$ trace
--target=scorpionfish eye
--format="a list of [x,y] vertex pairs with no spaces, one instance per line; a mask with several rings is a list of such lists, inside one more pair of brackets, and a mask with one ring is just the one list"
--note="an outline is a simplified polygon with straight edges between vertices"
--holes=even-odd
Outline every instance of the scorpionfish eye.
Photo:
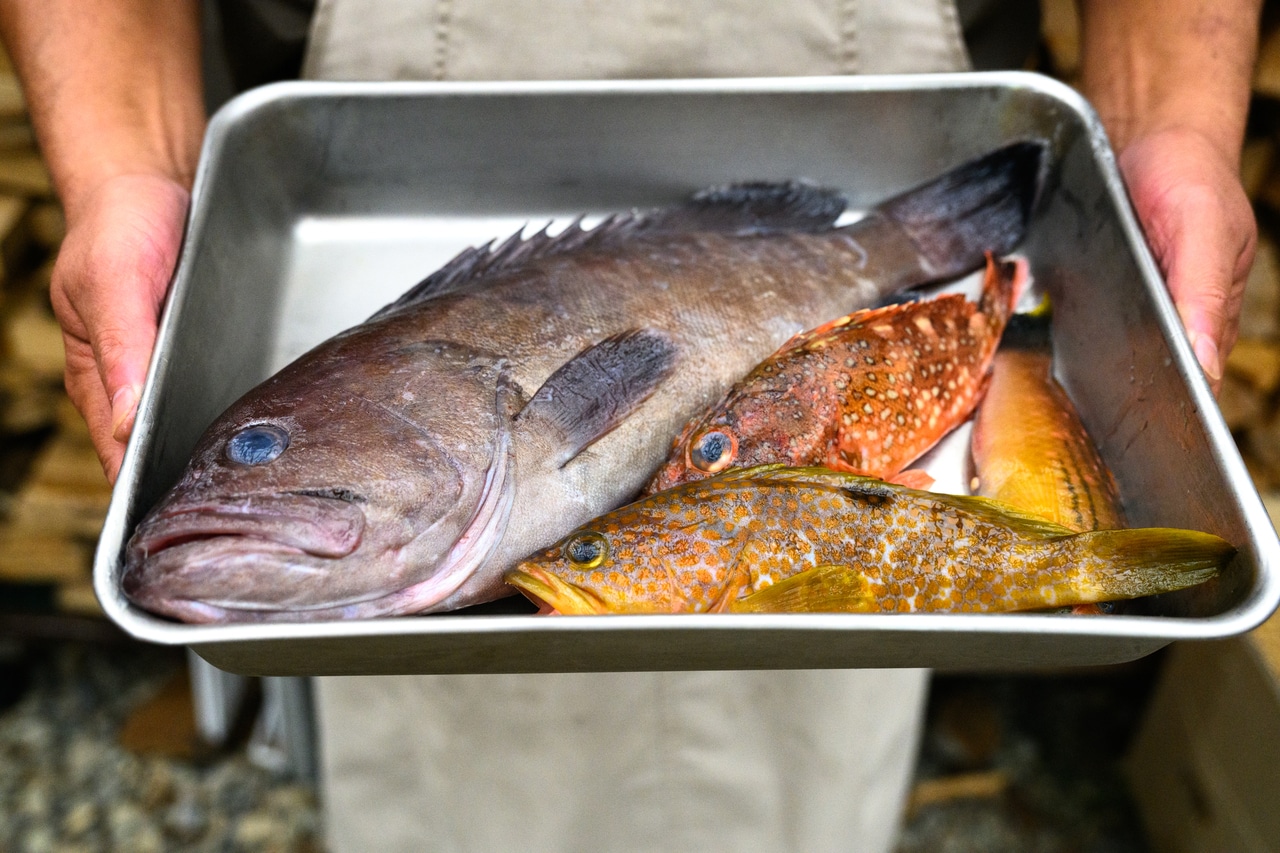
[[229,439],[226,446],[226,455],[229,460],[235,463],[248,466],[264,465],[277,459],[289,445],[289,435],[283,428],[270,424],[255,424],[242,429]]
[[608,549],[607,539],[603,535],[593,532],[584,532],[570,539],[566,544],[564,550],[565,557],[577,568],[590,569],[599,566],[605,559]]
[[718,429],[711,429],[699,435],[690,446],[689,454],[689,463],[695,468],[710,475],[728,468],[734,459],[737,451],[737,440],[732,434]]

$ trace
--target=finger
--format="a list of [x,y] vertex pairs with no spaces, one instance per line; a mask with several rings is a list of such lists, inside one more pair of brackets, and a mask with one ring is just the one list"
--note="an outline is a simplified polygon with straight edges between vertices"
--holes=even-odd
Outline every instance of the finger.
[[97,198],[89,216],[72,231],[55,271],[54,307],[65,330],[91,347],[101,388],[111,419],[95,442],[106,448],[106,435],[121,444],[130,435],[156,334],[160,309],[177,260],[188,197],[182,188],[167,182],[146,178],[122,181],[123,186],[110,186]]
[[181,235],[180,212],[177,221],[150,222],[128,230],[110,254],[97,259],[87,267],[85,285],[97,293],[112,296],[109,305],[100,301],[97,322],[88,327],[91,344],[98,363],[102,383],[111,406],[113,437],[118,441],[126,441],[131,432],[151,353],[155,343],[161,305],[175,266]]
[[65,385],[68,395],[86,422],[98,457],[108,481],[114,484],[123,458],[125,445],[111,436],[111,413],[110,404],[104,392],[91,348],[85,342],[64,334],[66,357]]

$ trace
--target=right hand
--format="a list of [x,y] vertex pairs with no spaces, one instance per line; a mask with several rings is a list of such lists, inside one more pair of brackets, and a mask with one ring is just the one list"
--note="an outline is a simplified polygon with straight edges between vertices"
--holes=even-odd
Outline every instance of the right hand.
[[107,477],[113,484],[118,474],[158,330],[159,315],[178,259],[190,194],[182,185],[161,174],[122,174],[103,181],[68,212],[68,232],[52,272],[51,295],[53,307],[62,329],[66,356],[65,388],[84,418]]

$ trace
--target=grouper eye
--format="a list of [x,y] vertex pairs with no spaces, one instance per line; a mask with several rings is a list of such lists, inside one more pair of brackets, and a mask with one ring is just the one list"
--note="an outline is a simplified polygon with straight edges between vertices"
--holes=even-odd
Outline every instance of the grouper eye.
[[737,440],[732,434],[714,428],[703,433],[694,440],[689,451],[689,463],[698,470],[713,474],[723,470],[731,464],[736,455],[737,447]]
[[606,538],[600,534],[592,532],[585,532],[574,537],[566,543],[564,551],[565,556],[575,567],[588,569],[597,567],[603,562],[607,554],[608,547]]
[[256,424],[244,428],[229,439],[226,446],[226,456],[230,461],[247,466],[254,466],[266,464],[278,458],[289,445],[289,434],[281,428],[270,424]]

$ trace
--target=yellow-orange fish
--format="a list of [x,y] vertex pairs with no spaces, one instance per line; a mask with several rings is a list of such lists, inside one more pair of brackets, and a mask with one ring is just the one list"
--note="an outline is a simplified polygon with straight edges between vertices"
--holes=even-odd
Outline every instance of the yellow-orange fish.
[[979,495],[994,498],[1077,531],[1124,527],[1115,481],[1096,450],[1071,401],[1052,376],[1052,356],[1046,349],[1017,347],[1001,350],[995,357],[991,383],[976,415],[971,447],[977,475]]
[[[1077,531],[1124,528],[1125,524],[1114,478],[1095,448],[1073,404],[1052,375],[1052,356],[1044,330],[1036,330],[1037,320],[1027,320],[1025,331],[1019,323],[1018,341],[1011,341],[994,356],[991,381],[976,415],[971,449],[977,475],[977,494],[1002,501]],[[1081,616],[1106,612],[1095,605],[1081,605],[1072,609]],[[1045,338],[1044,346],[1030,338]]]
[[1161,528],[1077,533],[993,500],[930,493],[819,468],[791,468],[775,465],[730,471],[650,496],[596,519],[508,572],[505,579],[548,612],[573,613],[774,611],[821,612],[993,611],[1035,609],[1133,597],[1183,588],[1211,578],[1236,550],[1228,542],[1207,533]]
[[[748,374],[705,414],[692,420],[677,438],[667,461],[645,488],[647,495],[728,469],[773,463],[797,466],[812,465],[891,480],[970,415],[982,392],[991,360],[1026,276],[1025,261],[996,261],[989,253],[982,295],[977,305],[957,294],[854,313],[797,336]],[[922,486],[923,472],[910,472],[901,481]]]

